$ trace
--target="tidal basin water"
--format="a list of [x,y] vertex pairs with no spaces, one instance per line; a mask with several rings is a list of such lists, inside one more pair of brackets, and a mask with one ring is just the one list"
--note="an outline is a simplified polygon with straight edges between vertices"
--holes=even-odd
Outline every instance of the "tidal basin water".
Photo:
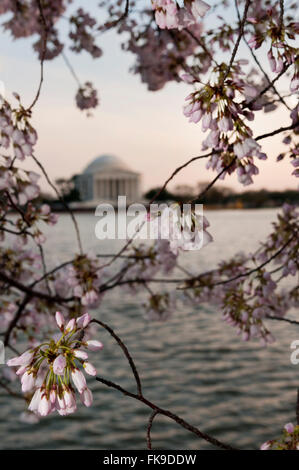
[[[134,294],[115,289],[107,294],[94,316],[110,324],[126,343],[140,371],[145,397],[172,411],[202,430],[226,442],[244,449],[258,448],[265,440],[279,436],[284,424],[295,420],[296,389],[299,385],[299,367],[290,363],[290,343],[299,337],[299,327],[271,321],[270,327],[278,341],[264,350],[257,342],[243,343],[236,334],[236,330],[221,321],[221,311],[206,305],[196,308],[186,307],[180,302],[172,319],[165,323],[149,323],[144,319],[142,304],[145,294]],[[0,449],[146,449],[146,427],[150,409],[91,379],[89,383],[94,393],[94,406],[88,409],[79,405],[77,413],[65,418],[54,414],[34,425],[20,423],[19,416],[24,408],[23,402],[3,395],[2,390],[0,397],[1,420],[0,425]],[[278,209],[262,210],[209,211],[205,213],[211,225],[210,229],[215,241],[199,252],[188,252],[181,257],[181,265],[195,273],[214,268],[219,260],[227,259],[240,250],[251,251],[258,247],[258,241],[269,233]],[[98,374],[135,392],[135,384],[129,368],[118,347],[106,332],[99,329],[98,336],[104,344],[103,352],[90,354],[91,361],[97,366]],[[153,447],[160,449],[207,449],[211,446],[164,417],[158,415],[153,427]],[[47,260],[49,265],[71,259],[76,248],[74,232],[69,215],[61,215],[57,227],[46,231],[48,238]],[[92,214],[78,214],[78,220],[84,245],[88,249],[101,254],[115,252],[123,242],[119,241],[98,241],[93,233],[97,218]]]

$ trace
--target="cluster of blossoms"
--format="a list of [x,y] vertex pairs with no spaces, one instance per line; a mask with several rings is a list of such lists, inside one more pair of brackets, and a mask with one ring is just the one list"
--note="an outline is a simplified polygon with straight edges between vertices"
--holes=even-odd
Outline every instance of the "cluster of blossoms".
[[84,350],[99,351],[104,347],[99,341],[93,340],[84,341],[84,329],[89,325],[91,318],[87,313],[76,319],[72,319],[66,323],[62,313],[56,312],[56,321],[61,333],[58,337],[27,351],[20,356],[9,360],[6,364],[11,367],[18,367],[16,374],[20,377],[23,393],[32,395],[28,410],[40,416],[46,416],[55,411],[63,416],[76,412],[76,401],[75,388],[79,393],[81,402],[86,406],[91,406],[93,400],[92,393],[87,386],[85,376],[79,368],[81,364],[85,372],[92,376],[96,376],[96,369],[88,360],[88,353]]
[[12,203],[18,203],[21,205],[25,205],[29,201],[35,199],[39,194],[39,187],[37,183],[39,175],[32,171],[24,171],[20,169],[16,168],[12,166],[12,160],[10,157],[0,156],[0,191],[4,191],[9,192],[12,198]]
[[180,31],[176,30],[172,32],[174,39],[170,36],[168,31],[162,30],[158,31],[149,27],[145,27],[141,33],[131,34],[129,39],[122,48],[136,55],[137,61],[132,70],[141,77],[142,82],[147,84],[149,90],[154,91],[160,90],[168,81],[181,81],[180,74],[181,70],[191,70],[188,59],[192,57],[196,58],[196,63],[194,66],[203,73],[208,70],[210,63],[210,58],[200,52],[196,38],[201,37],[203,28],[202,24],[195,24],[188,29],[192,35],[187,34],[184,30]]
[[65,11],[67,2],[64,0],[43,0],[42,5],[43,15],[46,20],[47,28],[47,38],[46,51],[44,51],[45,44],[44,39],[45,35],[43,22],[40,19],[40,12],[38,3],[33,0],[21,0],[17,2],[13,0],[5,0],[1,3],[0,10],[0,14],[12,14],[11,18],[4,22],[5,29],[10,31],[14,38],[22,38],[32,36],[36,34],[40,37],[33,45],[34,49],[38,52],[40,58],[45,54],[45,59],[50,60],[54,58],[62,52],[63,48],[63,44],[59,40],[58,31],[54,26]]
[[[52,305],[41,299],[33,298],[25,307],[18,322],[17,328],[14,328],[10,336],[10,344],[16,344],[20,336],[24,337],[25,336],[30,347],[34,347],[38,339],[47,335],[51,335],[55,331],[56,325],[52,312]],[[19,309],[18,299],[12,297],[11,292],[6,297],[2,295],[0,306],[1,315],[0,316],[0,327],[1,331],[6,331],[14,320],[15,317]],[[33,264],[29,265],[27,271],[27,278],[33,278],[36,272],[40,272],[42,265],[41,258],[36,255],[36,258]],[[48,292],[46,284],[41,283],[39,286],[41,292]],[[25,279],[22,276],[23,283]],[[23,267],[26,267],[25,262]]]
[[182,29],[190,26],[196,23],[200,17],[205,16],[210,7],[207,3],[201,0],[185,0],[183,9],[178,6],[175,0],[151,0],[153,9],[155,10],[155,19],[158,26],[162,29]]
[[[97,351],[103,348],[100,342],[86,339],[85,328],[91,329],[90,318],[87,312],[78,318],[85,309],[98,307],[105,289],[104,272],[97,259],[80,254],[68,267],[46,272],[41,244],[46,240],[38,226],[40,220],[52,225],[57,220],[47,205],[38,206],[39,187],[37,174],[15,168],[15,159],[20,161],[33,154],[38,135],[30,124],[31,110],[21,106],[19,96],[15,95],[19,103],[15,110],[2,97],[0,105],[0,148],[11,152],[12,158],[5,156],[0,160],[0,241],[5,243],[6,232],[17,237],[15,243],[0,248],[1,261],[0,286],[0,328],[7,332],[12,328],[10,341],[14,341],[19,330],[27,334],[31,348],[19,357],[9,360],[8,366],[17,367],[24,394],[30,399],[29,410],[40,416],[45,416],[56,410],[63,416],[76,411],[76,388],[85,406],[92,405],[92,396],[80,367],[89,375],[96,376],[96,369],[88,361],[87,350]],[[260,81],[259,85],[243,78],[246,61],[233,59],[231,65],[217,63],[214,53],[218,46],[224,51],[231,51],[238,28],[223,24],[203,36],[203,25],[197,21],[207,13],[209,6],[201,0],[184,0],[184,6],[180,8],[175,0],[152,0],[156,23],[149,8],[133,15],[132,19],[122,17],[122,9],[116,16],[118,33],[129,33],[129,39],[122,47],[138,56],[134,69],[151,90],[159,90],[169,81],[182,79],[197,89],[187,97],[184,113],[191,123],[202,121],[203,132],[209,131],[202,148],[214,148],[208,166],[219,173],[229,165],[228,174],[236,170],[240,182],[245,185],[252,183],[252,177],[259,172],[253,158],[266,159],[247,122],[254,120],[254,112],[265,107],[260,95],[271,83]],[[289,284],[298,273],[298,210],[286,205],[271,235],[254,255],[240,256],[219,265],[218,269],[190,279],[182,286],[190,289],[183,299],[197,305],[206,302],[219,306],[223,313],[223,320],[235,328],[245,342],[256,337],[264,346],[275,341],[264,322],[271,315],[282,317],[291,309],[299,304],[299,289],[289,286],[278,293],[278,282],[286,277]],[[138,280],[151,294],[144,306],[148,320],[167,320],[176,308],[176,294],[168,292],[153,293],[147,284],[159,272],[169,276],[178,267],[177,258],[180,252],[200,248],[213,240],[207,229],[209,224],[203,216],[192,212],[190,218],[183,218],[170,208],[148,221],[160,236],[153,247],[141,245],[133,247],[120,271],[113,277],[108,287],[124,284],[135,290]],[[42,16],[37,2],[32,0],[2,0],[0,14],[11,12],[13,16],[4,25],[17,38],[38,34],[39,38],[34,47],[42,59],[54,59],[64,48],[55,25],[71,0],[42,0]],[[298,89],[299,67],[298,52],[285,41],[298,31],[298,23],[280,18],[278,8],[267,10],[267,2],[252,1],[250,9],[251,15],[244,24],[245,35],[248,28],[254,28],[255,34],[249,44],[256,49],[270,37],[271,43],[268,57],[272,73],[280,74],[290,67],[294,67],[290,88],[292,94]],[[86,49],[94,59],[102,54],[95,42],[97,21],[80,8],[70,19],[72,48],[76,53]],[[66,323],[62,314],[57,311],[56,320],[62,334],[36,346],[36,339],[54,319],[50,309],[56,302],[63,303],[66,315],[73,318]],[[298,449],[299,429],[288,423],[281,441],[268,441],[262,448]],[[97,92],[88,81],[77,93],[76,102],[81,110],[95,108],[98,103]],[[289,151],[296,177],[298,174],[298,144],[292,142]],[[38,255],[26,246],[31,235],[40,248]],[[276,265],[273,271],[264,266],[256,268],[258,263],[267,263],[274,256]],[[298,133],[298,105],[291,113],[291,119]],[[14,292],[18,290],[33,293],[21,302]],[[212,65],[212,74],[208,83],[203,86],[201,76],[209,71]],[[18,214],[16,221],[8,219],[13,208]],[[107,0],[109,14],[113,12],[113,0]],[[139,25],[139,16],[149,21]],[[115,0],[118,10],[124,3]]]
[[80,87],[76,95],[76,103],[79,109],[84,110],[89,110],[97,107],[99,103],[98,94],[97,95],[97,90],[93,88],[93,86],[91,82],[87,82],[83,85],[85,86]]
[[299,104],[291,111],[290,116],[294,125],[298,124],[295,128],[293,132],[284,137],[282,142],[287,146],[287,152],[282,152],[277,156],[277,161],[281,161],[288,155],[290,159],[293,168],[292,173],[295,177],[299,177],[299,144],[297,141],[297,136],[299,131]]
[[[177,267],[177,260],[179,253],[183,251],[199,249],[212,241],[212,237],[207,230],[209,223],[202,213],[197,213],[189,204],[188,211],[182,213],[181,208],[177,205],[171,206],[157,205],[157,210],[151,209],[151,213],[147,217],[148,225],[142,227],[155,239],[155,243],[150,246],[140,244],[133,247],[120,271],[122,280],[127,288],[136,292],[136,287],[141,281],[145,283],[153,278],[160,272],[165,275],[171,275]],[[176,300],[176,292],[164,292],[154,293],[151,291],[148,299],[143,305],[145,309],[145,317],[150,321],[165,321],[169,319],[175,310]]]
[[[124,289],[128,289],[135,294],[138,292],[137,287],[142,280],[146,286],[147,281],[154,279],[156,275],[160,272],[164,275],[170,276],[174,271],[177,265],[178,254],[171,250],[169,240],[164,239],[160,239],[150,246],[140,244],[133,246],[131,250],[128,254],[128,258],[122,266],[120,270],[121,278],[124,282]],[[169,319],[175,310],[176,300],[176,294],[173,292],[162,292],[156,293],[151,292],[149,298],[142,304],[144,308],[145,318],[150,321],[165,321]]]
[[[254,117],[253,112],[246,110],[246,104],[258,95],[258,91],[250,84],[239,77],[243,60],[239,60],[232,68],[229,79],[225,85],[221,85],[222,73],[220,69],[219,78],[214,84],[200,85],[199,89],[188,95],[186,99],[187,103],[184,107],[183,112],[190,122],[197,123],[201,120],[203,132],[210,131],[209,135],[203,142],[203,149],[213,148],[214,152],[206,167],[211,168],[219,173],[237,156],[237,161],[230,166],[229,173],[237,171],[238,179],[244,186],[253,183],[252,176],[258,174],[258,168],[254,163],[254,157],[263,160],[267,158],[266,154],[261,151],[261,147],[252,136],[252,131],[244,120],[252,121]],[[189,84],[199,84],[199,80],[189,74],[184,74],[182,78]],[[236,101],[237,95],[245,97],[245,101],[241,102]],[[224,172],[222,178],[227,174]]]
[[270,40],[271,44],[267,54],[270,67],[272,72],[279,74],[292,64],[294,64],[294,72],[290,84],[291,93],[297,91],[299,87],[299,67],[298,50],[286,41],[289,40],[294,40],[299,31],[299,23],[288,17],[286,21],[282,24],[280,15],[279,4],[274,5],[268,8],[256,1],[254,12],[254,16],[249,17],[248,21],[253,26],[255,31],[249,42],[250,47],[254,49],[258,49],[264,44],[266,40]]
[[74,296],[80,299],[82,305],[86,307],[93,308],[99,307],[102,297],[98,292],[100,285],[101,287],[102,280],[100,275],[101,271],[100,272],[101,267],[98,259],[85,256],[77,256],[75,260],[71,265],[67,267],[66,272],[67,276],[66,281],[68,285],[72,290]]
[[[237,333],[241,335],[243,342],[254,338],[259,339],[262,346],[273,343],[274,339],[264,321],[270,316],[283,317],[290,309],[298,307],[299,303],[298,289],[292,285],[292,280],[297,274],[299,269],[298,254],[299,247],[298,242],[298,208],[286,204],[274,225],[274,230],[256,253],[249,255],[240,254],[229,261],[221,262],[218,269],[189,280],[186,284],[187,289],[186,301],[197,305],[206,302],[215,305],[223,311],[222,317],[225,322],[237,329]],[[246,275],[252,268],[245,266],[250,262],[254,266],[268,262],[274,256],[273,262],[276,267],[269,270],[265,268],[253,269],[251,275]],[[278,281],[290,276],[289,289],[278,290]],[[278,279],[272,277],[277,273]],[[286,247],[279,252],[282,246]]]
[[79,54],[83,49],[90,53],[93,58],[98,58],[102,55],[102,51],[95,43],[95,37],[93,36],[96,24],[97,24],[94,18],[93,18],[86,12],[80,7],[75,14],[70,18],[70,25],[74,25],[74,31],[69,32],[69,36],[74,43],[71,49]]
[[176,296],[174,292],[165,292],[167,293],[151,294],[146,303],[143,304],[145,311],[145,316],[147,320],[152,321],[156,321],[163,322],[169,320],[171,316],[172,316],[176,309]]
[[[1,235],[3,241],[6,232],[20,236],[17,243],[26,244],[29,236],[33,237],[38,244],[45,242],[45,237],[40,230],[38,223],[42,221],[50,225],[54,225],[57,221],[57,215],[52,213],[50,207],[46,204],[39,206],[33,204],[40,195],[40,189],[38,182],[40,176],[36,173],[32,171],[26,171],[14,166],[10,157],[0,157],[0,192],[2,203],[0,210],[1,219],[0,226],[3,231]],[[17,209],[21,216],[15,221],[9,220],[6,216],[9,211]]]
[[[1,2],[0,9],[0,14],[12,13],[12,17],[4,22],[4,28],[10,31],[14,38],[20,38],[32,36],[37,34],[39,38],[33,45],[34,50],[38,53],[40,59],[52,60],[61,54],[64,49],[64,45],[59,36],[59,31],[55,25],[64,14],[68,5],[73,0],[44,0],[41,4],[43,17],[41,20],[41,12],[38,3],[34,0],[23,0],[16,2],[13,0],[6,0]],[[83,10],[79,8],[76,13],[70,16],[69,20],[70,30],[69,37],[72,42],[70,49],[76,52],[81,52],[83,49],[89,52],[93,58],[101,57],[102,53],[101,49],[95,44],[96,20]],[[78,92],[76,98],[76,103],[80,109],[88,109],[96,107],[98,104],[97,94],[88,81]],[[17,144],[24,148],[25,143],[19,134]],[[27,156],[31,153],[23,153]],[[27,144],[29,139],[25,139]],[[20,158],[24,155],[20,153]],[[44,21],[46,24],[46,32]],[[28,142],[32,145],[32,141]]]
[[151,217],[149,223],[156,239],[161,240],[168,240],[170,249],[176,256],[180,250],[182,251],[198,250],[200,249],[212,241],[212,237],[206,229],[209,227],[209,223],[205,216],[202,215],[202,210],[198,211],[194,210],[190,205],[184,205],[183,211],[179,204],[172,204],[174,205],[168,206],[161,211],[158,211],[156,215],[151,214]]
[[279,440],[270,440],[263,443],[259,450],[299,450],[299,425],[295,426],[291,423],[287,423],[284,427],[283,434]]
[[[133,245],[131,250],[128,254],[128,259],[123,264],[120,272],[125,273],[123,277],[124,280],[129,279],[146,280],[153,279],[158,272],[162,272],[162,274],[171,274],[176,266],[177,256],[170,248],[169,240],[157,240],[153,245],[147,246],[143,244]],[[135,288],[133,283],[129,289]]]
[[0,146],[5,149],[13,148],[14,157],[21,160],[24,160],[26,156],[31,156],[35,145],[37,141],[37,134],[35,130],[29,122],[30,113],[22,106],[19,100],[19,97],[16,93],[15,96],[19,102],[18,108],[13,109],[7,101],[0,96]]

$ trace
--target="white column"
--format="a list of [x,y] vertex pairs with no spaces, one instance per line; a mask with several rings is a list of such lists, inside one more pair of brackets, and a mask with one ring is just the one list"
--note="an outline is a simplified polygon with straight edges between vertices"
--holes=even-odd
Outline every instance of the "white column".
[[117,198],[117,188],[116,179],[113,179],[113,199],[116,200]]
[[135,177],[132,181],[133,185],[133,196],[132,196],[135,202],[136,199],[137,201],[137,190],[136,179]]
[[127,178],[126,183],[126,195],[128,200],[130,200],[130,192],[129,181]]

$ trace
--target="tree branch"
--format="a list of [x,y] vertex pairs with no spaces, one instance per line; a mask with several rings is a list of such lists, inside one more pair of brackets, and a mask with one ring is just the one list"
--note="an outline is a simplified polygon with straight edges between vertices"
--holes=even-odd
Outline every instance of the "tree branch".
[[126,358],[127,358],[135,379],[137,387],[138,396],[142,396],[142,390],[141,381],[135,364],[132,357],[129,352],[126,346],[116,333],[106,324],[98,320],[94,319],[90,323],[95,323],[99,325],[108,331],[109,333],[115,340],[123,351]]
[[154,419],[159,413],[157,410],[154,410],[150,416],[148,423],[147,430],[147,447],[150,451],[152,448],[152,446],[151,431]]
[[47,48],[48,30],[46,20],[44,14],[42,5],[41,0],[36,0],[37,5],[40,13],[41,22],[44,29],[43,34],[43,41],[41,58],[40,63],[40,80],[37,92],[35,97],[32,103],[27,110],[27,111],[31,111],[37,102],[40,96],[41,91],[44,79],[44,63],[46,55]]
[[230,61],[227,69],[222,80],[222,84],[224,83],[229,74],[239,47],[242,36],[243,36],[245,23],[246,22],[248,10],[251,2],[250,0],[246,0],[246,3],[244,8],[243,17],[240,24],[238,37],[234,47]]

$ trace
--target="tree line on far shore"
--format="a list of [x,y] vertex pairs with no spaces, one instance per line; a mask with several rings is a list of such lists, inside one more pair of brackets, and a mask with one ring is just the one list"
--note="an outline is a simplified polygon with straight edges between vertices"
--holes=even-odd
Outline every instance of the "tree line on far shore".
[[[159,192],[161,193],[156,201],[165,202],[169,202],[176,201],[182,203],[186,203],[192,199],[194,203],[201,203],[212,208],[250,208],[277,207],[281,206],[285,203],[294,204],[299,204],[299,191],[290,189],[280,191],[263,189],[257,190],[249,190],[241,192],[237,192],[230,188],[221,186],[211,188],[204,196],[197,200],[195,195],[201,193],[208,183],[199,183],[195,186],[187,185],[176,185],[173,190],[165,189],[160,192],[161,188],[155,187],[147,191],[143,196],[144,202],[149,201]],[[70,203],[80,202],[80,195],[75,186],[75,176],[69,180],[62,178],[56,180],[56,184],[65,202]],[[44,194],[42,197],[42,202],[50,204],[54,208],[59,209],[60,205],[59,201],[52,196]]]

